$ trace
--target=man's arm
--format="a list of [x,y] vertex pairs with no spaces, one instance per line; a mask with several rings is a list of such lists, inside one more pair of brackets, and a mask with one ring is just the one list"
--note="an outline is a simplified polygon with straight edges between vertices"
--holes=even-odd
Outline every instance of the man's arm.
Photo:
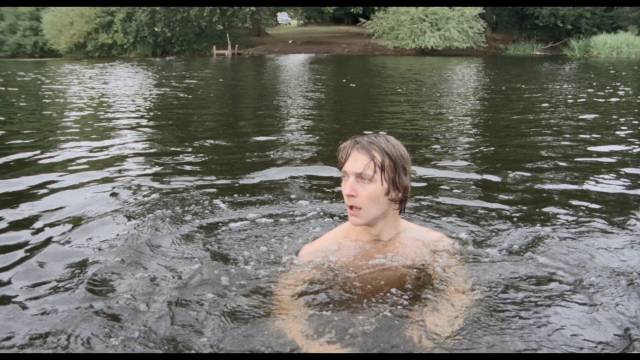
[[473,300],[470,281],[460,255],[459,248],[454,241],[443,235],[432,250],[433,262],[433,277],[435,290],[434,299],[427,302],[424,307],[419,307],[410,312],[410,324],[407,329],[407,334],[418,344],[429,348],[433,345],[432,340],[443,340],[453,335],[463,324],[465,315]]
[[274,314],[277,318],[276,327],[283,331],[295,342],[296,342],[303,352],[347,352],[350,350],[341,346],[327,343],[324,339],[315,340],[309,337],[311,330],[307,325],[307,320],[309,312],[299,294],[310,281],[315,278],[317,279],[320,272],[316,271],[309,263],[297,264],[290,271],[281,276],[274,294]]

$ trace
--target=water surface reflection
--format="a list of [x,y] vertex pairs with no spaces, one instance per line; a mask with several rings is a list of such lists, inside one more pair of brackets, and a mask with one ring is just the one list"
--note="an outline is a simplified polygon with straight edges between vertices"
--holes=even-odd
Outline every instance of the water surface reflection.
[[[0,316],[7,321],[0,333],[0,350],[11,351],[299,351],[298,346],[274,326],[273,291],[281,275],[289,269],[297,249],[345,220],[334,153],[339,142],[357,133],[384,131],[404,141],[413,157],[412,197],[407,208],[407,219],[447,233],[462,246],[478,299],[459,333],[429,351],[639,351],[638,314],[640,191],[637,64],[622,62],[575,62],[557,58],[355,57],[297,54],[288,56],[224,59],[159,59],[120,61],[3,61],[0,65]],[[329,336],[343,345],[366,352],[426,351],[402,335],[407,311],[402,295],[366,306],[325,308],[311,316],[312,336]]]

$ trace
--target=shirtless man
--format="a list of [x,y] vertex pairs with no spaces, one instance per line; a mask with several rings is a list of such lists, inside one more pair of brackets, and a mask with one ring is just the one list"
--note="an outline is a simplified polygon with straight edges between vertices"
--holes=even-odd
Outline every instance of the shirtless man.
[[347,279],[359,285],[359,290],[369,295],[405,287],[421,275],[428,274],[434,283],[444,290],[426,306],[412,310],[406,334],[425,349],[431,349],[432,341],[446,339],[462,326],[465,311],[471,303],[470,285],[463,267],[459,260],[459,250],[455,242],[441,233],[402,219],[410,189],[411,160],[409,154],[401,143],[391,136],[382,134],[372,134],[352,137],[338,147],[338,167],[341,171],[342,179],[341,189],[349,220],[340,225],[301,249],[296,260],[297,267],[282,277],[275,293],[276,306],[274,313],[279,319],[278,326],[305,351],[316,352],[336,352],[349,350],[337,344],[332,344],[324,340],[312,340],[305,322],[309,312],[299,295],[305,284],[321,275],[313,269],[329,263],[345,269],[344,274],[353,274]]

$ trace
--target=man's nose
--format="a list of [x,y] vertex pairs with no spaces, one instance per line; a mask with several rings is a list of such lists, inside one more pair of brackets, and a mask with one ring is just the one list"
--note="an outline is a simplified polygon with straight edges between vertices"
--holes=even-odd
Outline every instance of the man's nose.
[[354,197],[357,196],[357,189],[355,185],[355,181],[352,179],[348,179],[344,180],[342,185],[342,189],[344,196],[350,197]]

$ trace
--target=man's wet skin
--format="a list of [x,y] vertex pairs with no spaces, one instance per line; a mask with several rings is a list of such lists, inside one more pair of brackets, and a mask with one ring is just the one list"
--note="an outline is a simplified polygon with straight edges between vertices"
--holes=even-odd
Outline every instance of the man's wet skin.
[[294,296],[304,299],[305,305],[314,310],[323,310],[328,306],[334,309],[341,309],[360,306],[364,303],[401,296],[408,300],[410,304],[420,299],[420,295],[433,283],[432,268],[426,265],[409,265],[403,264],[394,259],[387,259],[379,257],[367,262],[355,262],[348,265],[327,264],[314,266],[306,264],[308,271],[313,271],[316,275]]
[[362,241],[358,239],[347,237],[326,247],[317,258],[309,262],[306,266],[316,267],[315,272],[324,272],[324,279],[332,279],[333,286],[351,295],[357,303],[386,293],[393,289],[407,292],[423,290],[436,276],[432,253],[431,249],[424,246],[418,237],[423,233],[407,222],[402,221],[406,226],[392,238],[385,240]]
[[298,262],[281,279],[275,294],[276,306],[274,314],[281,319],[278,326],[305,351],[316,352],[341,352],[355,350],[345,348],[331,340],[316,339],[313,331],[306,322],[311,311],[342,310],[359,307],[369,302],[394,304],[400,298],[408,300],[400,305],[409,309],[406,336],[427,351],[433,346],[430,336],[442,337],[448,336],[463,324],[464,310],[469,306],[471,299],[467,278],[460,264],[458,251],[448,238],[433,237],[426,248],[413,241],[410,230],[403,233],[393,241],[383,241],[367,242],[367,246],[362,246],[356,241],[345,241],[326,247],[320,256],[314,260]]

